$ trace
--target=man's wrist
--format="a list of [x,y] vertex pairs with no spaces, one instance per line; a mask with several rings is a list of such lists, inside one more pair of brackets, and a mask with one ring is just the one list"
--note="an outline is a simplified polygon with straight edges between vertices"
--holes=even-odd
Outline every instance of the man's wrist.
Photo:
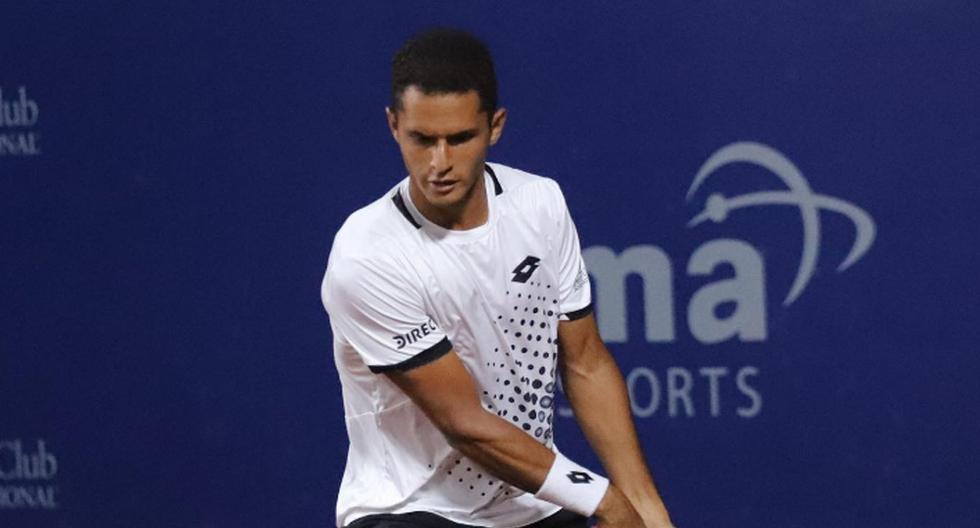
[[541,487],[534,495],[538,498],[553,503],[585,516],[593,515],[606,493],[609,486],[609,481],[600,475],[596,474],[566,458],[556,451],[554,461]]

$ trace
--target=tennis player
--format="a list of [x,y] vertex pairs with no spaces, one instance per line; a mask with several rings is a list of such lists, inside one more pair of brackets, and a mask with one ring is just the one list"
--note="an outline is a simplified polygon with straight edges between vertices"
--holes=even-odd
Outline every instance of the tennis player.
[[[668,527],[672,524],[641,453],[622,376],[600,338],[591,310],[590,286],[576,230],[557,182],[485,160],[489,147],[500,139],[508,113],[497,105],[497,84],[491,57],[485,45],[469,34],[441,28],[423,33],[407,41],[394,57],[391,104],[385,112],[409,175],[374,202],[350,215],[335,237],[321,291],[333,332],[335,361],[342,385],[350,447],[337,505],[337,525],[360,528],[475,526],[557,528],[585,527],[593,515],[601,527]],[[554,440],[553,426],[558,375],[583,432],[603,464],[609,479],[561,454]]]

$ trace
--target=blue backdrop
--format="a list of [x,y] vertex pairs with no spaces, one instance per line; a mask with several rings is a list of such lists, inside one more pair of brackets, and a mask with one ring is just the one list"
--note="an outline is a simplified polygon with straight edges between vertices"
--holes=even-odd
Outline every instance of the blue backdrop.
[[[980,160],[980,13],[974,2],[837,1],[790,3],[753,0],[610,4],[272,2],[230,5],[15,2],[0,9],[0,474],[0,527],[330,526],[346,448],[341,401],[318,287],[334,232],[349,213],[386,191],[405,171],[384,122],[390,56],[406,37],[431,24],[458,25],[483,36],[495,54],[508,127],[490,159],[560,180],[586,248],[601,327],[627,378],[644,447],[676,522],[683,527],[974,526],[980,513],[978,307],[978,167]],[[566,409],[558,424],[558,442],[572,458],[597,465]]]

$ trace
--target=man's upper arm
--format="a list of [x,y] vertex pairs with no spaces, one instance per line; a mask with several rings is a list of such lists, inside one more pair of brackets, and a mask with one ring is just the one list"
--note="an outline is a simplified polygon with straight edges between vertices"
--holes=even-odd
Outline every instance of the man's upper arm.
[[474,381],[462,362],[455,352],[450,352],[424,365],[408,369],[394,369],[385,373],[408,396],[451,441],[462,435],[465,427],[476,424],[485,412],[480,402]]
[[560,321],[558,329],[558,337],[561,350],[560,359],[565,366],[575,366],[579,365],[586,366],[594,362],[597,354],[608,354],[603,343],[593,314],[589,314],[571,321]]

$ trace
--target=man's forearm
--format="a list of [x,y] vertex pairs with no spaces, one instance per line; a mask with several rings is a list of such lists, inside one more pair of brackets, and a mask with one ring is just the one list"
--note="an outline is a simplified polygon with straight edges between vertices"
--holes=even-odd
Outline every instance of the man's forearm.
[[592,342],[589,347],[600,347],[588,351],[583,355],[591,360],[587,362],[575,362],[563,365],[563,386],[579,423],[589,442],[601,460],[612,482],[633,501],[654,501],[660,504],[660,499],[642,454],[632,417],[626,385],[617,365],[601,342]]
[[[455,448],[499,478],[530,493],[537,493],[548,476],[556,457],[553,452],[505,420],[486,412],[478,421],[471,422],[466,431],[447,435],[447,439]],[[634,526],[639,517],[628,498],[615,485],[610,484],[594,513],[604,522],[608,521],[617,526],[617,522],[623,521],[623,525]]]
[[486,412],[462,424],[444,430],[450,444],[469,458],[475,461],[496,477],[528,492],[535,493],[542,485],[555,458],[554,453],[505,420]]

